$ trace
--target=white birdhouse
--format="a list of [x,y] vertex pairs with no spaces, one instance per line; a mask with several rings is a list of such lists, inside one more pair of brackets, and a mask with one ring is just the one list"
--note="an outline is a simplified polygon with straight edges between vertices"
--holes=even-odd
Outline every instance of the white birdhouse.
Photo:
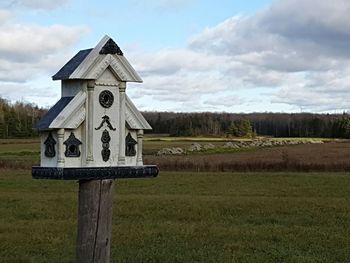
[[[143,130],[151,129],[150,126],[126,94],[127,82],[143,82],[139,76],[129,63],[118,45],[109,37],[105,36],[95,48],[80,51],[71,59],[53,76],[53,80],[61,80],[61,98],[47,113],[36,126],[40,133],[41,139],[41,167],[33,167],[32,172],[34,178],[73,179],[90,179],[93,173],[100,172],[102,178],[135,177],[146,177],[158,175],[158,169],[154,166],[143,166],[142,153],[142,146]],[[70,176],[78,171],[81,175]]]

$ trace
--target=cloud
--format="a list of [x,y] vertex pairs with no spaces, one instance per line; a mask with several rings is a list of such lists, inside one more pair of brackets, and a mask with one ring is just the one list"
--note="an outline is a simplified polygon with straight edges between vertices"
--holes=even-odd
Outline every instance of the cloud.
[[177,13],[183,10],[184,10],[193,4],[196,0],[154,0],[148,1],[136,0],[132,0],[133,4],[144,10],[149,10],[154,11],[159,14],[162,14]]
[[11,20],[13,17],[14,19],[14,14],[8,10],[2,9],[0,9],[0,26]]
[[[46,106],[53,103],[58,94],[52,90],[47,88],[47,84],[43,84],[39,79],[44,75],[46,80],[67,61],[72,54],[70,48],[76,44],[89,30],[86,26],[42,25],[19,23],[16,18],[17,12],[17,8],[0,9],[0,96],[13,101],[20,100],[33,101]],[[22,5],[29,5],[34,8],[53,8],[54,1],[10,1],[0,3],[3,5],[11,4],[15,7]],[[55,1],[56,5],[64,1]]]
[[[272,103],[284,103],[286,107],[303,108],[309,111],[329,111],[341,108],[350,110],[349,106],[345,103],[350,97],[347,92],[350,88],[350,53],[348,49],[350,41],[350,2],[346,0],[325,1],[307,0],[279,0],[273,2],[270,7],[249,16],[234,16],[211,28],[206,28],[199,34],[191,38],[185,48],[179,49],[166,49],[150,54],[141,54],[132,58],[145,81],[143,91],[156,99],[171,101],[180,108],[182,104],[190,103],[193,99],[199,106],[212,101],[222,102],[222,108],[229,109],[230,100],[221,99],[220,94],[226,93],[229,99],[237,95],[242,103],[255,100],[262,96],[267,96],[265,89],[269,90],[269,97],[265,105]],[[253,93],[248,91],[257,88],[261,88],[261,92]],[[212,96],[213,99],[205,100],[206,96]],[[269,109],[260,109],[264,111]]]
[[68,57],[64,53],[82,37],[89,30],[83,26],[70,27],[59,25],[46,26],[32,25],[10,24],[0,27],[0,39],[3,39],[0,43],[0,81],[24,82],[30,79],[38,73],[48,70],[56,69]]
[[55,52],[65,50],[80,39],[88,30],[86,27],[78,26],[71,27],[60,25],[45,26],[31,25],[12,24],[1,27],[0,36],[1,41],[0,44],[0,58],[16,62],[21,62],[38,61]]
[[26,7],[36,9],[54,9],[60,7],[61,7],[67,3],[69,1],[67,0],[19,0],[19,3]]
[[[198,34],[189,39],[187,44],[181,48],[166,48],[153,52],[148,52],[137,47],[129,47],[126,53],[128,59],[144,80],[143,85],[129,85],[132,97],[141,105],[146,105],[144,109],[156,109],[160,104],[163,110],[216,110],[237,111],[237,106],[254,111],[269,111],[272,105],[285,105],[281,110],[292,109],[312,111],[329,111],[343,109],[350,110],[346,102],[350,99],[350,54],[348,48],[350,41],[350,2],[346,0],[322,1],[309,0],[275,0],[269,7],[251,15],[235,15],[213,27],[208,27]],[[70,48],[86,34],[87,30],[84,26],[71,27],[59,25],[45,26],[10,23],[14,13],[0,11],[0,58],[0,82],[16,82],[25,84],[49,69],[52,73],[65,63],[71,55]],[[177,12],[184,10],[195,1],[178,1],[161,0],[148,2],[133,0],[136,7],[152,13]],[[30,0],[4,1],[20,7],[47,9],[58,8],[69,1],[38,1]]]
[[229,96],[225,96],[213,97],[206,100],[204,102],[205,105],[208,105],[216,107],[221,106],[227,107],[229,108],[235,105],[235,106],[243,104],[246,102],[245,99],[243,99],[236,95],[233,95]]
[[58,83],[53,83],[50,87],[44,84],[33,82],[26,83],[0,83],[0,97],[8,100],[13,102],[18,101],[22,101],[31,103],[34,102],[42,107],[51,107],[56,101],[59,96],[59,89],[57,86]]
[[347,47],[346,42],[350,41],[350,18],[348,14],[350,10],[350,2],[346,0],[327,1],[301,0],[288,0],[275,2],[268,11],[261,15],[259,23],[266,31],[292,41],[291,44],[295,44],[300,45],[317,48],[317,51],[323,51],[323,54],[342,55],[350,55],[346,51]]
[[0,7],[9,8],[14,8],[23,7],[32,9],[47,10],[51,10],[62,7],[63,6],[68,3],[69,0],[2,0],[0,4]]

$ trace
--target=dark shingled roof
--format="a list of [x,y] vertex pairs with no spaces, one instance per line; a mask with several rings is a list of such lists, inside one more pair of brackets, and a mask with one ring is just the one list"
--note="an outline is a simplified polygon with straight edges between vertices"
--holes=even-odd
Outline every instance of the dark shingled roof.
[[92,48],[90,49],[82,50],[80,51],[62,67],[52,78],[54,80],[59,80],[68,79],[70,76],[75,70],[83,61],[93,49]]
[[46,113],[36,125],[35,128],[41,130],[49,129],[49,127],[52,122],[58,115],[68,104],[74,97],[63,97]]

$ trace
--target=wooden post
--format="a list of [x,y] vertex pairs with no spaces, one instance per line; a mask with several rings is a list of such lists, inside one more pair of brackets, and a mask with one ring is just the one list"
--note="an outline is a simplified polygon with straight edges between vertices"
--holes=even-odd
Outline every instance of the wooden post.
[[112,222],[113,185],[113,180],[94,180],[90,181],[79,181],[79,197],[78,220],[77,246],[76,251],[77,263],[109,263],[110,259],[111,230]]

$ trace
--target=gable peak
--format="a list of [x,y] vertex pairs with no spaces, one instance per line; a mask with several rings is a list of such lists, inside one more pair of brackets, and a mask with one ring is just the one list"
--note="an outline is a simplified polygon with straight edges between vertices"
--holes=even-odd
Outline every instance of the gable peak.
[[122,56],[123,56],[123,53],[119,46],[110,38],[109,38],[107,42],[105,44],[101,49],[99,52],[99,54],[116,54]]

